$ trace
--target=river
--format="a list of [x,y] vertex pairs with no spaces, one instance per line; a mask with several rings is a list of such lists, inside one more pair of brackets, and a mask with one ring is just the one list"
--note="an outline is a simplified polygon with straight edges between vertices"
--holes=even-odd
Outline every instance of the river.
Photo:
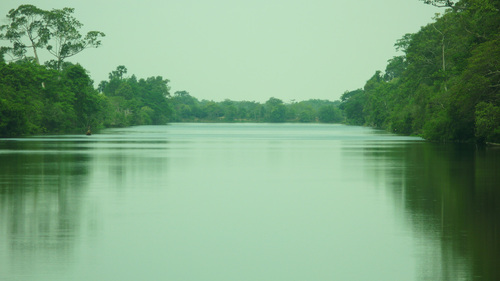
[[399,136],[368,128],[325,124],[184,124],[108,129],[92,136],[69,135],[43,136],[0,140],[0,280],[32,281],[79,280],[175,280],[181,281],[330,280],[500,280],[500,149],[465,145],[428,143],[416,137]]

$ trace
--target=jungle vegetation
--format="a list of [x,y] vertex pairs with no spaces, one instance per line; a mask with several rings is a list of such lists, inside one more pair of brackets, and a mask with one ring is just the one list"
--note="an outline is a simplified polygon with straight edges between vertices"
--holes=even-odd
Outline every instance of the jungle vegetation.
[[[48,133],[80,133],[106,127],[167,123],[170,113],[168,102],[169,90],[168,81],[159,76],[139,80],[135,76],[125,79],[126,67],[120,66],[109,74],[110,81],[100,83],[97,90],[88,72],[82,65],[66,62],[67,58],[74,56],[89,48],[98,48],[105,33],[97,31],[90,31],[83,35],[80,30],[83,24],[72,16],[74,9],[68,8],[46,11],[31,5],[22,5],[15,9],[10,10],[7,16],[8,24],[0,26],[0,38],[11,43],[9,47],[0,47],[0,136],[17,136]],[[43,51],[55,57],[41,65],[39,53]]]
[[328,100],[311,99],[306,101],[285,103],[280,99],[271,97],[264,104],[253,101],[234,101],[227,99],[221,102],[217,102],[206,100],[200,101],[185,91],[177,91],[169,100],[173,112],[171,118],[172,122],[270,122],[274,123],[285,122],[298,122],[309,123],[313,122],[332,123],[341,123],[344,119],[341,110],[339,109],[340,101],[333,102]]
[[402,134],[415,134],[434,141],[487,142],[500,143],[500,13],[500,0],[464,0],[456,2],[446,0],[438,1],[422,0],[427,4],[447,8],[442,15],[437,14],[433,22],[421,28],[417,33],[404,35],[394,46],[403,53],[389,60],[385,72],[376,71],[362,88],[344,93],[341,98],[341,108],[348,124],[370,126]]
[[[389,60],[384,71],[375,71],[362,88],[344,92],[339,101],[311,99],[306,101],[286,103],[274,96],[265,102],[224,100],[220,102],[196,99],[186,91],[178,91],[170,95],[169,80],[161,77],[138,78],[134,75],[126,76],[127,68],[122,65],[110,72],[108,81],[101,81],[96,89],[88,72],[83,66],[67,62],[67,58],[74,56],[88,48],[98,48],[105,34],[96,30],[81,34],[82,24],[72,16],[73,8],[45,11],[31,5],[22,5],[7,14],[8,24],[0,26],[0,38],[11,45],[0,48],[0,136],[14,136],[46,133],[84,132],[89,128],[94,129],[137,125],[164,124],[168,122],[325,122],[369,126],[407,135],[418,135],[434,141],[485,142],[500,143],[500,0],[463,0],[456,2],[445,0],[419,0],[426,4],[442,7],[442,14],[436,14],[434,20],[415,33],[405,35],[394,44],[401,54]],[[39,52],[46,52],[54,58],[41,65]]]

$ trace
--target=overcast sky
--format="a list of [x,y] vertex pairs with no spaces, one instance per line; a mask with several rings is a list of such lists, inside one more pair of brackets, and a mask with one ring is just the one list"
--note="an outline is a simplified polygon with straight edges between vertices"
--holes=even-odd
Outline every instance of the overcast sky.
[[119,65],[126,65],[129,76],[135,74],[139,79],[157,75],[170,80],[171,92],[183,90],[198,98],[219,101],[226,99],[264,102],[271,97],[280,98],[286,102],[307,100],[313,98],[336,100],[346,91],[361,88],[376,70],[384,70],[388,60],[397,54],[393,44],[405,34],[416,32],[423,26],[431,22],[434,14],[443,11],[417,0],[343,0],[244,0],[143,0],[139,1],[121,0],[39,0],[30,2],[15,0],[0,0],[0,24],[7,23],[5,17],[9,10],[28,3],[43,9],[70,7],[75,9],[74,16],[83,23],[82,34],[94,29],[106,33],[102,47],[85,51],[69,60],[82,64],[90,73],[96,84],[108,78],[108,74]]

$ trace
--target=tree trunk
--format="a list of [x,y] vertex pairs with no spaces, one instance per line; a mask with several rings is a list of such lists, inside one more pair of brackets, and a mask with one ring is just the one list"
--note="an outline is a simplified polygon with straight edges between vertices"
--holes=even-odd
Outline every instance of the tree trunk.
[[445,91],[448,91],[447,86],[447,81],[446,68],[445,51],[445,37],[443,33],[442,40],[442,66],[444,77],[444,87]]
[[40,64],[36,48],[34,44],[32,46],[34,52],[35,60],[38,65],[40,65]]

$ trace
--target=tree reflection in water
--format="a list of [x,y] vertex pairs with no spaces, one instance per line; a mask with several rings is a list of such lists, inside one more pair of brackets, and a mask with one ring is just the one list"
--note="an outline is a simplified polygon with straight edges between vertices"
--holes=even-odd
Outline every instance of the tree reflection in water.
[[419,277],[423,280],[500,280],[500,245],[499,241],[500,231],[500,172],[500,150],[495,148],[480,148],[470,145],[422,143],[396,145],[376,145],[365,149],[365,154],[372,163],[374,177],[385,177],[386,186],[393,194],[394,202],[401,213],[401,218],[405,220],[414,234],[419,264]]

